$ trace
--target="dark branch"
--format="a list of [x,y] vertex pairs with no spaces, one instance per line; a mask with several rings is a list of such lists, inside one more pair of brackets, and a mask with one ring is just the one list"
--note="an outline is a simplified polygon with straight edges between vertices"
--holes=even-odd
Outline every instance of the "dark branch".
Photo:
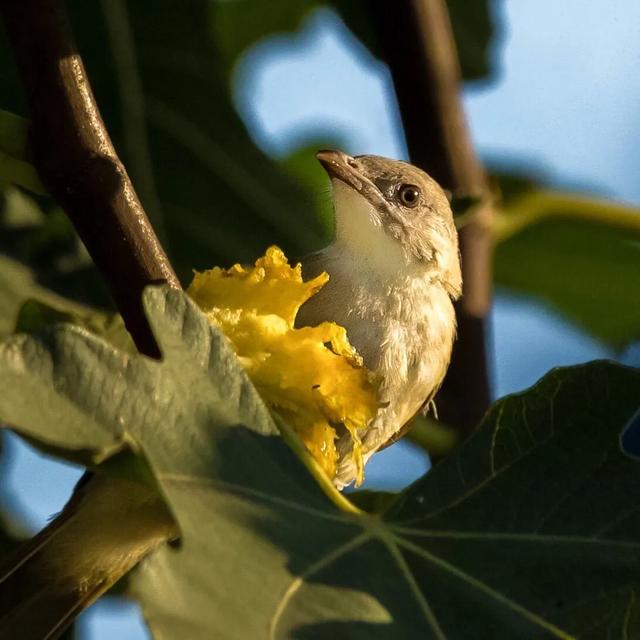
[[[472,197],[483,202],[488,193],[486,177],[483,168],[476,155],[469,135],[460,98],[460,75],[458,59],[445,0],[374,0],[372,16],[384,57],[390,68],[398,99],[411,159],[458,197]],[[489,405],[490,399],[485,342],[484,319],[489,309],[491,297],[491,239],[489,229],[491,209],[488,204],[479,205],[473,221],[462,229],[460,235],[464,285],[464,296],[457,306],[458,336],[449,372],[438,398],[440,418],[467,435],[478,423]]]
[[142,289],[149,284],[164,283],[179,288],[180,284],[147,218],[124,167],[117,155],[103,122],[72,33],[62,0],[0,0],[0,9],[16,58],[30,108],[34,160],[41,177],[50,192],[63,207],[109,286],[119,310],[139,350],[147,355],[158,356],[158,349],[143,312],[141,298]]

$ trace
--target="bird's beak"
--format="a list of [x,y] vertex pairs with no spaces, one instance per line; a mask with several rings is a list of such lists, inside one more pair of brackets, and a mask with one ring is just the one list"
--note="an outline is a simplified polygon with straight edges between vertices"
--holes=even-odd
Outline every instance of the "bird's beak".
[[358,167],[356,160],[342,151],[333,151],[324,149],[316,153],[316,157],[327,173],[332,180],[339,180],[359,193],[368,198],[372,192],[378,191],[374,185],[362,172]]
[[332,180],[338,180],[350,187],[370,201],[373,206],[380,207],[386,206],[386,202],[377,188],[362,172],[354,158],[341,151],[329,150],[321,150],[316,153],[316,157]]
[[355,162],[353,158],[341,151],[327,150],[321,150],[316,153],[316,157],[326,171],[330,178],[340,180],[348,185],[358,189],[357,185],[360,175],[356,168]]

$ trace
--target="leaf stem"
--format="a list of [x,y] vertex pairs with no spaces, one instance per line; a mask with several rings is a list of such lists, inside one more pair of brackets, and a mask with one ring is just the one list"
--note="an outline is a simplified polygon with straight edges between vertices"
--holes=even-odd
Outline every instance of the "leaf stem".
[[538,190],[523,195],[508,203],[503,210],[497,212],[493,224],[493,235],[496,243],[504,242],[525,228],[545,219],[558,218],[577,220],[613,226],[640,233],[640,210],[619,203],[583,197],[568,193],[556,192],[549,190]]
[[360,509],[335,488],[332,482],[316,460],[309,452],[293,429],[277,415],[273,414],[274,420],[280,432],[283,439],[305,466],[317,482],[322,490],[327,496],[338,508],[347,513],[360,516],[368,515],[366,512]]

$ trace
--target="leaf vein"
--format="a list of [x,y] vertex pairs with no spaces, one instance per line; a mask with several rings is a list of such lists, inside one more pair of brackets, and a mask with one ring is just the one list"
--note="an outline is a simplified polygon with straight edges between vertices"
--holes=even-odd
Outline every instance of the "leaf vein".
[[288,604],[307,578],[322,570],[330,564],[336,561],[343,555],[363,544],[373,536],[368,532],[363,532],[348,542],[341,545],[312,564],[302,573],[293,579],[289,586],[276,606],[269,625],[269,639],[274,640],[277,627]]
[[392,556],[398,564],[401,572],[408,584],[427,622],[432,629],[437,639],[438,640],[446,640],[446,636],[434,612],[424,594],[420,589],[404,557],[394,539],[389,536],[382,535],[382,540]]
[[203,484],[207,484],[215,488],[234,493],[260,499],[267,502],[293,510],[312,515],[328,520],[341,522],[347,524],[355,524],[353,520],[344,515],[325,512],[315,508],[293,502],[293,501],[273,495],[254,489],[204,476],[190,476],[178,474],[166,473],[159,473],[157,476],[160,481],[180,483]]
[[640,548],[640,542],[623,540],[610,540],[592,537],[553,535],[543,535],[536,533],[511,533],[472,531],[467,532],[447,530],[421,530],[400,526],[390,523],[389,527],[398,534],[416,537],[439,539],[479,540],[523,542],[559,544],[579,544],[600,545],[633,549]]
[[502,604],[532,623],[548,631],[561,640],[574,640],[576,639],[561,629],[487,584],[467,573],[458,567],[439,557],[399,537],[398,544],[416,554],[429,562],[450,573],[459,579]]

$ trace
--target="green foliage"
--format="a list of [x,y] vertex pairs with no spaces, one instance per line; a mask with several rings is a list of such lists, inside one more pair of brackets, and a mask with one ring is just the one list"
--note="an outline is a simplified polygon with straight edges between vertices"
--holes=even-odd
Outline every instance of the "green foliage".
[[87,314],[91,315],[92,311],[86,307],[59,296],[37,284],[34,279],[33,271],[19,262],[11,259],[0,254],[0,339],[10,334],[15,330],[20,310],[26,298],[35,298],[43,305],[64,310],[71,313],[83,315]]
[[[186,8],[169,0],[152,2],[120,3],[72,3],[72,10],[81,49],[105,120],[152,220],[162,234],[174,266],[183,280],[188,282],[193,270],[251,260],[264,251],[265,237],[292,255],[322,246],[321,226],[307,192],[287,176],[252,143],[233,106],[226,77],[216,54],[217,46],[210,17],[210,1],[196,0]],[[101,22],[108,26],[104,33],[95,27]]]
[[240,56],[250,47],[269,35],[295,31],[300,27],[302,22],[313,10],[323,4],[317,0],[282,0],[276,3],[266,3],[259,0],[240,0],[233,2],[217,2],[210,5],[211,26],[215,34],[218,50],[228,73],[231,73]]
[[[290,255],[296,256],[323,246],[331,238],[332,218],[322,194],[326,189],[326,178],[320,178],[320,188],[311,190],[297,179],[304,170],[300,152],[283,168],[263,155],[250,140],[233,107],[230,92],[230,74],[234,61],[253,43],[272,34],[295,29],[318,2],[259,3],[254,0],[214,3],[198,0],[186,9],[166,0],[159,2],[115,2],[89,3],[76,0],[68,4],[74,29],[103,117],[149,215],[182,281],[189,281],[193,269],[203,270],[214,264],[228,265],[236,261],[251,262],[268,244],[277,243]],[[74,237],[65,218],[46,203],[40,203],[46,215],[23,236],[19,244],[26,250],[14,257],[36,268],[33,278],[59,293],[102,308],[112,303],[90,263],[76,261],[70,269],[68,256],[64,256],[65,269],[59,269],[59,239]],[[0,118],[0,151],[9,154],[26,174],[16,176],[14,164],[0,171],[0,178],[41,194],[42,190],[28,161],[26,120],[3,112]],[[470,59],[486,59],[490,33],[482,16],[488,16],[485,1],[468,10],[452,1],[453,26],[468,39],[471,31],[463,25],[478,24]],[[25,114],[21,88],[5,38],[0,32],[0,61],[4,60],[8,71],[0,79],[1,107]],[[374,48],[366,13],[358,3],[338,2],[334,5],[353,30]],[[458,42],[464,66],[466,43]]]
[[[104,313],[75,301],[69,298],[84,299],[88,297],[90,302],[98,303],[105,300],[105,284],[97,279],[97,274],[90,267],[90,260],[80,245],[70,223],[62,211],[55,206],[46,214],[34,199],[15,187],[8,187],[0,197],[0,339],[14,331],[20,309],[26,299],[38,299],[43,309],[50,307],[88,322],[90,316],[96,316],[92,329],[100,333],[98,324],[104,321]],[[61,291],[69,297],[58,295],[55,290]]]
[[502,400],[491,410],[474,437],[398,497],[364,495],[363,503],[385,507],[378,515],[339,509],[340,500],[323,492],[279,436],[277,428],[226,342],[184,294],[164,289],[149,289],[144,303],[164,356],[162,363],[123,353],[80,328],[56,326],[34,337],[11,337],[0,350],[0,383],[7,392],[0,399],[0,415],[23,433],[77,460],[79,447],[93,465],[133,441],[140,447],[180,524],[184,536],[179,550],[165,548],[146,561],[133,580],[155,638],[177,638],[188,630],[189,638],[307,638],[476,637],[480,628],[494,637],[547,638],[634,636],[640,633],[640,616],[634,592],[640,587],[638,502],[640,498],[639,466],[620,449],[620,433],[636,411],[640,394],[640,372],[605,362],[554,371],[529,391]]
[[[368,15],[371,4],[350,0],[281,0],[276,3],[267,3],[260,0],[235,0],[231,2],[212,3],[211,8],[212,23],[221,55],[228,69],[232,70],[239,57],[252,45],[271,35],[297,30],[314,9],[329,6],[337,12],[351,30],[370,50],[373,55],[379,56],[377,40]],[[475,80],[488,77],[492,74],[491,44],[495,34],[495,29],[489,7],[489,3],[485,0],[470,2],[463,0],[447,0],[464,80]]]
[[[640,373],[607,362],[554,371],[529,391],[497,402],[473,437],[401,495],[359,492],[350,503],[307,471],[314,466],[299,445],[292,452],[225,341],[181,293],[155,289],[147,291],[144,302],[164,355],[162,363],[137,356],[119,319],[61,296],[108,307],[109,297],[62,211],[50,202],[29,161],[27,121],[0,110],[0,337],[5,338],[16,326],[32,335],[11,336],[0,349],[0,416],[46,452],[146,482],[152,472],[185,534],[180,549],[164,548],[139,568],[134,583],[155,638],[304,638],[477,637],[481,631],[494,638],[640,637],[640,615],[635,594],[640,585],[638,464],[621,451],[619,435],[639,405]],[[321,247],[332,234],[325,178],[307,146],[277,164],[255,147],[234,109],[230,91],[233,66],[248,47],[271,34],[294,31],[320,3],[315,0],[205,2],[70,1],[68,5],[84,59],[106,124],[180,276],[186,283],[193,269],[253,260],[268,244],[278,243],[292,256]],[[640,303],[635,295],[640,244],[640,215],[625,208],[502,180],[503,202],[493,230],[496,242],[495,272],[497,285],[543,301],[598,338],[617,347],[640,337]],[[492,73],[491,44],[495,30],[487,2],[448,1],[465,80],[486,78]],[[0,107],[24,114],[20,84],[0,33]],[[376,45],[363,3],[337,0],[329,3],[375,55]],[[423,425],[414,435],[433,451],[450,450],[452,434]],[[0,554],[18,540],[0,521]]]
[[594,200],[537,189],[523,192],[506,200],[503,211],[498,215],[495,232],[497,242],[494,265],[496,283],[515,293],[533,296],[548,304],[595,337],[618,348],[640,338],[640,297],[633,294],[638,288],[638,266],[640,262],[640,211],[611,202]]
[[28,135],[28,129],[29,123],[26,119],[4,110],[0,110],[0,148],[2,152],[17,159],[26,160],[26,154]]
[[39,179],[35,170],[26,157],[28,126],[28,121],[11,113],[0,109],[0,188],[9,184],[15,184],[40,194],[47,193]]
[[[496,35],[497,27],[493,18],[496,11],[491,9],[490,3],[484,0],[471,2],[467,0],[447,0],[450,17],[455,39],[463,78],[467,80],[488,80],[496,71],[494,67],[495,62],[492,49],[493,41]],[[494,8],[499,3],[493,3]]]
[[0,563],[7,556],[14,552],[23,540],[23,538],[13,533],[11,524],[7,520],[6,516],[0,516]]
[[[251,260],[263,252],[266,237],[293,255],[319,248],[326,240],[326,225],[317,215],[307,192],[254,146],[233,107],[227,81],[221,65],[216,63],[216,43],[209,15],[210,3],[202,0],[190,3],[188,10],[167,0],[158,3],[72,2],[69,6],[79,43],[103,117],[155,227],[163,237],[173,263],[182,279],[188,282],[193,269],[208,269],[213,263],[226,264]],[[21,110],[21,88],[13,73],[0,78],[0,95],[13,96],[9,108]],[[12,149],[22,150],[20,135],[9,137]],[[13,118],[16,126],[23,127],[23,120]],[[11,181],[13,173],[4,176]]]
[[[28,280],[38,287],[37,298],[58,294],[59,303],[65,303],[60,296],[100,307],[107,307],[110,303],[106,285],[94,268],[90,258],[77,236],[70,222],[62,210],[47,198],[38,198],[11,185],[0,192],[0,281],[6,280],[7,299],[0,291],[0,326],[10,315],[12,324],[16,318],[14,305],[36,295],[32,288],[9,284],[14,277],[19,277],[21,283]],[[12,299],[14,289],[18,299]],[[24,275],[16,276],[15,271],[19,271]]]
[[85,328],[93,334],[101,337],[114,346],[119,349],[133,354],[137,351],[132,339],[125,327],[122,317],[118,314],[108,314],[95,309],[83,307],[79,305],[71,304],[66,300],[59,301],[57,305],[45,303],[41,300],[31,299],[25,302],[18,312],[15,331],[19,333],[36,333],[51,325],[65,323]]

